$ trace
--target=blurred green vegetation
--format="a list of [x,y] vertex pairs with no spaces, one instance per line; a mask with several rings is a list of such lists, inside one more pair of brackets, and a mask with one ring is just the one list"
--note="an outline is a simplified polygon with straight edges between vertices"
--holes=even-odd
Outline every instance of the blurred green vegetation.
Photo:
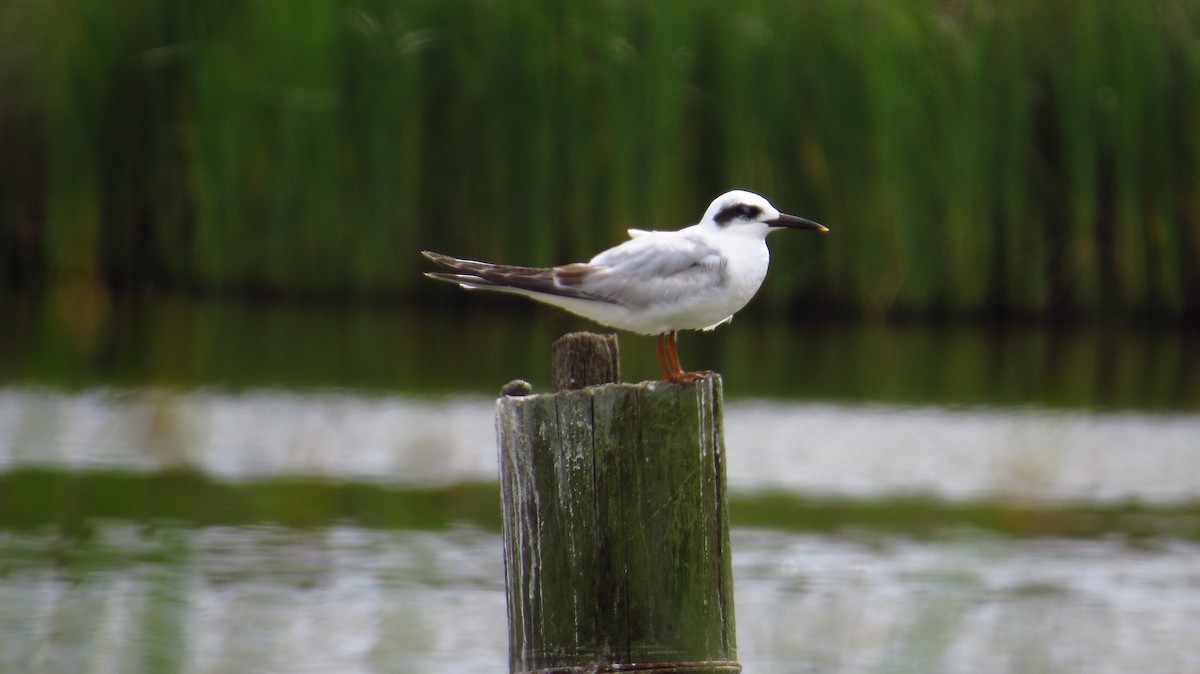
[[779,313],[802,306],[863,314],[1195,316],[1200,310],[1200,5],[1193,0],[898,0],[589,2],[454,0],[10,0],[0,5],[0,289],[49,288],[64,305],[105,307],[112,289],[170,288],[197,292],[313,296],[406,296],[419,287],[420,248],[523,264],[548,264],[586,257],[621,238],[627,226],[670,228],[696,220],[712,196],[736,186],[764,193],[782,209],[826,221],[833,231],[825,238],[779,236],[764,305]]

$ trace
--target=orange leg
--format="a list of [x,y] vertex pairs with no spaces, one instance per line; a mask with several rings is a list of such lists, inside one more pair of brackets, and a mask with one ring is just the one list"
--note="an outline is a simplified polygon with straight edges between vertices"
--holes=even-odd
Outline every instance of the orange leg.
[[674,371],[678,374],[684,372],[679,357],[677,349],[677,331],[670,331],[668,338],[668,352]]
[[660,362],[663,368],[664,376],[664,380],[669,381],[673,381],[675,374],[674,370],[665,351],[665,344],[669,333],[663,333],[658,336],[657,341],[657,351]]
[[[672,383],[685,384],[693,384],[704,378],[706,373],[697,373],[687,372],[682,369],[677,350],[677,334],[675,330],[659,336],[659,356],[664,368],[665,380]],[[663,350],[664,341],[666,346],[666,356],[664,359]]]

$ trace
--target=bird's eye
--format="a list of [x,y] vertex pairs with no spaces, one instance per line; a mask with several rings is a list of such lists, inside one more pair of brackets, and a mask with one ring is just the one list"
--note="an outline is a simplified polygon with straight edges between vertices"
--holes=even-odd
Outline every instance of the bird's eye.
[[757,219],[761,215],[762,211],[759,207],[746,204],[738,204],[723,208],[714,218],[719,225],[725,225],[736,218],[751,220]]

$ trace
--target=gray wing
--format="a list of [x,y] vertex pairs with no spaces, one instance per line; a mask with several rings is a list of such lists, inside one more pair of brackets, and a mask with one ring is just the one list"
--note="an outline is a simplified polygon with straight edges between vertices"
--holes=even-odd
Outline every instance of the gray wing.
[[699,237],[682,231],[674,232],[639,232],[634,238],[600,254],[587,263],[575,264],[554,268],[557,286],[574,289],[588,296],[632,307],[643,307],[702,292],[707,288],[717,288],[725,283],[725,257]]

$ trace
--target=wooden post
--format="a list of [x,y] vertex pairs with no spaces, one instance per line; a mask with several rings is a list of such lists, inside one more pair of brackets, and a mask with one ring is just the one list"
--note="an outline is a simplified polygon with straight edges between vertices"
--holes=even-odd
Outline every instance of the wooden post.
[[[496,404],[504,520],[505,565],[510,643],[510,672],[545,674],[595,672],[741,672],[736,656],[730,548],[726,509],[721,378],[712,374],[695,385],[683,386],[650,381],[635,385],[614,383],[530,396],[527,388],[510,385]],[[563,339],[597,340],[593,347],[561,350],[616,358],[615,336],[577,335]],[[554,381],[587,380],[586,376],[556,371]],[[589,372],[598,370],[594,363],[582,366]],[[617,376],[614,362],[606,370]],[[575,367],[565,359],[560,367]]]
[[591,386],[619,382],[619,348],[617,334],[598,335],[591,333],[578,332],[567,334],[555,341],[552,347],[552,392],[579,389]]

